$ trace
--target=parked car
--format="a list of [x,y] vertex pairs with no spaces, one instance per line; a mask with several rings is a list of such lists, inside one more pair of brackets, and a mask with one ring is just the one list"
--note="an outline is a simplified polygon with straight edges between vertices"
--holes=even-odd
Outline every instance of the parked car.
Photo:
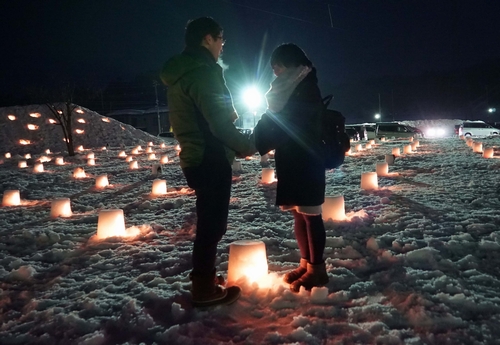
[[422,138],[424,137],[423,133],[420,129],[407,125],[397,122],[381,122],[376,124],[376,137],[379,138],[384,137],[407,138],[411,137],[418,138]]
[[349,138],[353,140],[354,141],[359,141],[360,139],[360,135],[358,131],[355,128],[346,126],[345,129],[346,134],[350,137]]
[[243,134],[248,135],[252,134],[253,130],[249,128],[243,128],[237,127],[238,130]]
[[365,126],[360,124],[347,124],[349,125],[345,125],[346,132],[349,130],[353,130],[357,132],[358,133],[359,139],[357,140],[368,140],[368,138],[367,131]]
[[173,132],[162,132],[157,135],[157,137],[161,139],[167,143],[172,144],[177,144],[177,140],[176,140]]
[[483,121],[477,120],[479,121],[464,121],[459,129],[459,135],[470,136],[479,136],[500,135],[500,129],[497,128]]

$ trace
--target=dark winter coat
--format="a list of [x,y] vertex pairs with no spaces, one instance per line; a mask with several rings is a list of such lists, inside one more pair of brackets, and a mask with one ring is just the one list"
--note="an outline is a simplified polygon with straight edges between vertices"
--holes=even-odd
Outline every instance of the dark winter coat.
[[255,151],[253,145],[248,139],[237,130],[233,123],[237,116],[233,106],[231,95],[225,84],[222,68],[218,65],[208,49],[201,47],[187,49],[180,54],[169,59],[165,64],[161,73],[161,79],[168,86],[167,95],[169,110],[169,118],[176,138],[181,145],[180,160],[182,168],[199,166],[204,155],[213,157],[227,156],[228,163],[232,163],[236,152],[245,155],[252,155]]
[[[325,172],[324,161],[320,152],[321,116],[321,111],[323,107],[321,94],[317,84],[316,70],[314,68],[299,84],[293,92],[284,108],[281,112],[273,114],[267,113],[257,126],[255,130],[256,145],[259,151],[275,147],[275,156],[277,183],[276,205],[307,206],[315,206],[323,204],[325,191]],[[271,128],[270,122],[275,126],[271,136],[267,136],[265,127]]]

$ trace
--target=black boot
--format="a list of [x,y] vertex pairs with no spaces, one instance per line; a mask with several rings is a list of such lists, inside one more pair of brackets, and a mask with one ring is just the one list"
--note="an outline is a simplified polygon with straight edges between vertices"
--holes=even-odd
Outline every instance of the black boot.
[[323,263],[314,265],[307,263],[307,272],[298,279],[291,284],[290,285],[290,289],[294,292],[299,292],[302,285],[306,290],[310,290],[314,287],[318,287],[326,285],[329,281],[328,275],[326,271],[326,266],[324,262]]
[[286,274],[285,275],[283,279],[285,283],[286,283],[290,284],[298,279],[304,274],[307,272],[307,260],[303,258],[301,258],[299,267]]
[[233,286],[226,288],[216,283],[215,269],[212,273],[206,274],[190,274],[192,285],[191,291],[192,295],[192,303],[194,307],[199,307],[199,308],[230,304],[234,302],[239,298],[241,290],[238,286]]

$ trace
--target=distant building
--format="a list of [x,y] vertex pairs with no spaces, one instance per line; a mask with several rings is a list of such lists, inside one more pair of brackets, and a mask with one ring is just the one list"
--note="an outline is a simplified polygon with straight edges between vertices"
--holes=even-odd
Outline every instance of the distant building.
[[[157,108],[153,107],[145,110],[129,109],[118,110],[105,114],[107,116],[123,123],[127,124],[151,134],[156,135],[162,132],[170,131],[169,111],[167,106],[161,106]],[[158,115],[160,120],[160,128],[158,128]]]

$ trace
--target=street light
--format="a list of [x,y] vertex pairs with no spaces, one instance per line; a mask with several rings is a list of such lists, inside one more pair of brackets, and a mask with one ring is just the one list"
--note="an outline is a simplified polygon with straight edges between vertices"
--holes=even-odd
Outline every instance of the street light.
[[489,108],[488,111],[489,113],[493,113],[496,112],[496,108]]
[[376,120],[378,120],[382,117],[381,116],[378,112],[377,114],[374,115],[376,116],[374,116]]
[[256,114],[256,110],[260,105],[262,102],[262,96],[261,94],[256,87],[252,86],[245,90],[243,94],[243,98],[250,111],[253,113],[253,118],[254,126],[255,128],[256,122],[255,124],[256,118],[255,120]]

